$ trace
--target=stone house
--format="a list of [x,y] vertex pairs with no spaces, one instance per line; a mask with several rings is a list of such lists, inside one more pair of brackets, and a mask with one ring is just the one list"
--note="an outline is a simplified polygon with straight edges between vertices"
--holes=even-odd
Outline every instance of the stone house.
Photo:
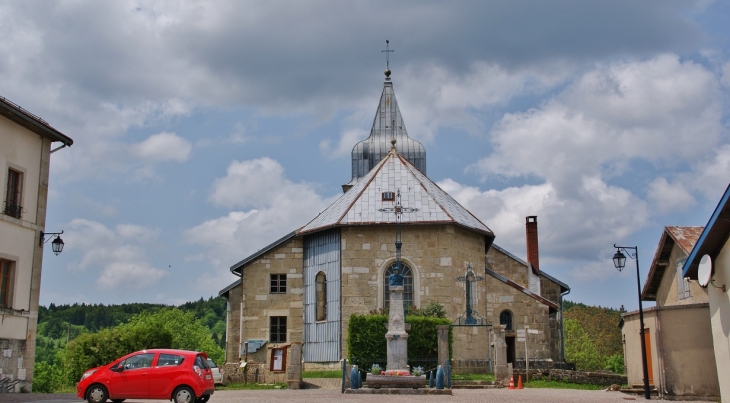
[[[539,269],[536,216],[527,217],[528,260],[524,261],[493,243],[495,235],[489,228],[426,176],[426,152],[422,145],[408,136],[393,90],[393,85],[386,70],[386,78],[370,136],[354,146],[352,153],[352,176],[350,182],[343,186],[344,194],[308,223],[233,265],[230,271],[240,278],[219,293],[228,300],[226,359],[230,367],[240,359],[247,362],[250,377],[251,365],[267,380],[283,381],[285,376],[277,354],[286,359],[292,343],[302,345],[304,369],[339,369],[340,360],[347,357],[348,320],[352,314],[365,314],[382,309],[389,302],[388,277],[393,271],[396,259],[396,232],[401,236],[405,301],[416,307],[424,307],[431,303],[441,304],[454,325],[453,365],[485,365],[491,358],[490,324],[506,324],[510,362],[525,358],[525,342],[517,343],[518,333],[529,325],[528,356],[548,362],[563,361],[561,298],[569,290],[568,286]],[[471,286],[471,316],[467,315],[466,286],[458,278],[466,273],[470,265],[479,277]]]
[[[704,228],[670,226],[665,227],[655,253],[642,293],[642,301],[656,301],[656,306],[644,309],[645,338],[649,384],[654,386],[662,399],[719,399],[718,373],[714,364],[715,359],[709,317],[708,291],[685,278],[682,270],[687,258]],[[623,314],[624,323],[622,329],[625,352],[625,362],[629,385],[643,387],[643,370],[639,313],[634,311]],[[689,338],[693,341],[692,346],[685,344]]]
[[[15,391],[31,390],[32,386],[39,298],[40,291],[48,186],[50,156],[54,151],[73,144],[73,140],[52,127],[48,123],[8,100],[0,96],[0,178],[4,199],[3,209],[0,213],[0,320],[0,379],[13,384]],[[61,146],[51,151],[53,142],[60,142]]]
[[[730,400],[730,383],[727,378],[730,373],[730,294],[728,290],[730,282],[730,187],[729,185],[683,266],[683,276],[695,282],[702,284],[709,300],[709,315],[702,318],[710,324],[716,369],[719,379],[720,399]],[[698,340],[693,337],[693,332],[686,332],[682,341],[683,348],[692,349],[702,349],[705,345],[703,340]],[[704,364],[711,365],[711,361],[707,360]],[[702,264],[704,266],[702,271],[698,270]]]

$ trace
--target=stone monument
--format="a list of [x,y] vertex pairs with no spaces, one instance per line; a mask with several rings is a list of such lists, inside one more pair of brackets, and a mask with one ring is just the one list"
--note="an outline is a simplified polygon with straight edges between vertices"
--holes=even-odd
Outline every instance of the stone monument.
[[398,275],[397,271],[390,277],[390,302],[388,326],[388,330],[385,336],[387,341],[387,367],[386,374],[397,371],[401,373],[409,370],[407,363],[407,343],[408,335],[406,329],[405,317],[404,313],[402,275],[400,275],[400,285],[397,285],[397,279],[394,283],[394,277]]

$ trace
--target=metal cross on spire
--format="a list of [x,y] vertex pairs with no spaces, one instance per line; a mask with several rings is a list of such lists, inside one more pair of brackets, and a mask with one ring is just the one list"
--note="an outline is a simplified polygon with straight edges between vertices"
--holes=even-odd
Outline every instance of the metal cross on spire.
[[467,271],[465,275],[456,278],[457,281],[465,282],[466,304],[466,311],[464,315],[459,318],[459,325],[483,325],[484,318],[478,316],[477,312],[473,310],[474,291],[472,289],[472,285],[474,282],[483,280],[483,276],[476,276],[470,263],[467,266]]
[[403,207],[401,203],[401,194],[398,188],[396,196],[396,203],[394,207],[386,208],[382,208],[377,211],[384,212],[394,212],[396,216],[396,239],[395,243],[396,249],[396,264],[394,273],[390,279],[390,285],[403,285],[403,277],[401,267],[401,249],[402,245],[401,230],[402,213],[410,213],[419,211],[417,208]]
[[390,50],[389,47],[389,40],[386,39],[386,50],[382,50],[380,51],[386,53],[386,68],[385,73],[386,77],[386,81],[390,81],[390,75],[391,73],[389,67],[389,53],[395,52],[393,51],[395,50]]

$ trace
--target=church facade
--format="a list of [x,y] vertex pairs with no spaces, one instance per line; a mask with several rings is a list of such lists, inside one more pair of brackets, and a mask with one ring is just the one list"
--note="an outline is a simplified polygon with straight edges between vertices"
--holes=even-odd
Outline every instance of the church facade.
[[[301,343],[304,369],[339,368],[340,359],[347,358],[348,319],[352,314],[365,314],[388,307],[389,296],[388,277],[396,268],[396,231],[400,231],[402,242],[401,268],[404,279],[404,301],[421,308],[433,303],[442,305],[453,325],[453,359],[455,363],[488,362],[492,357],[490,324],[503,324],[507,327],[508,361],[514,362],[528,355],[530,359],[563,362],[562,297],[570,288],[539,269],[536,216],[526,217],[527,262],[492,243],[496,234],[426,176],[426,152],[422,145],[408,136],[387,70],[383,89],[370,136],[354,146],[352,153],[352,178],[343,188],[344,194],[305,226],[293,231],[231,267],[231,272],[240,278],[220,292],[228,301],[226,356],[229,363],[259,364],[269,374],[276,374],[274,360],[281,360],[272,352],[284,350],[284,362],[288,345]],[[462,281],[470,266],[476,275],[469,285]],[[470,301],[466,300],[466,287],[470,287]]]

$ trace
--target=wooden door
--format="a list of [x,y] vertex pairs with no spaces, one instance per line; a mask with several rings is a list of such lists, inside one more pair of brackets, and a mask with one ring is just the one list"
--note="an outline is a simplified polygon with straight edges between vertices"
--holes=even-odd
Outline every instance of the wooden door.
[[648,381],[649,385],[654,385],[653,380],[653,369],[652,362],[651,347],[651,343],[650,332],[648,328],[644,330],[644,337],[646,349],[646,356],[648,376]]

